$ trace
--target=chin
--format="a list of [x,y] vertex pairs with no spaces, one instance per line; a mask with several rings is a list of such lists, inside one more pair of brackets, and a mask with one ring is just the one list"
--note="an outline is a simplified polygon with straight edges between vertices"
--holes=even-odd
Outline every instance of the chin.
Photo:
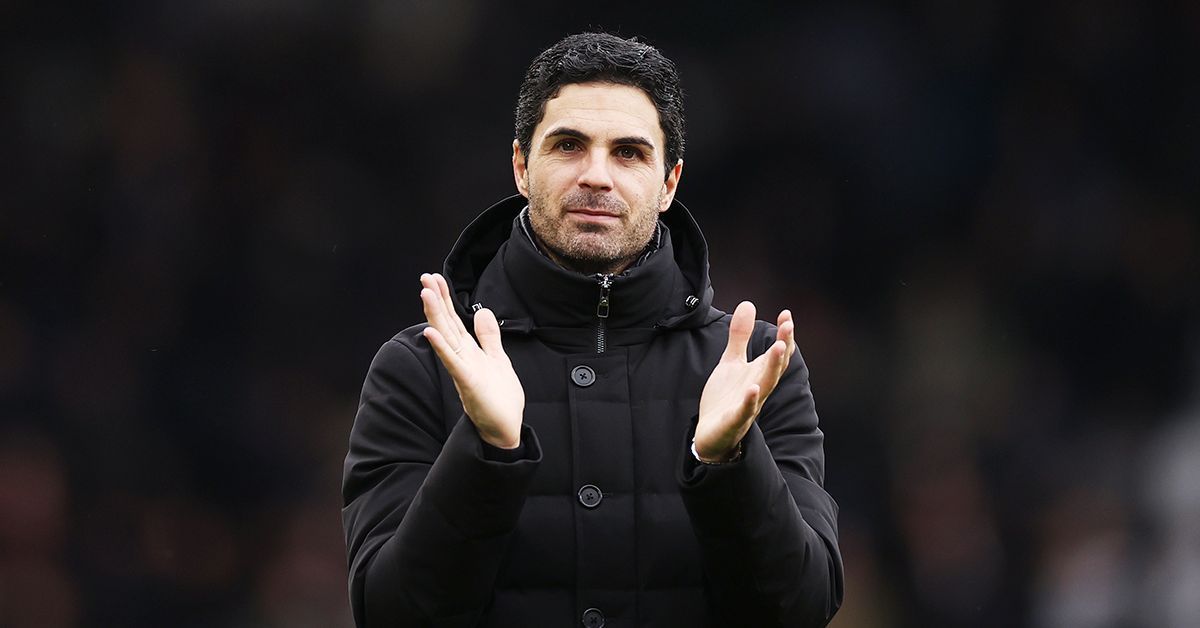
[[572,238],[570,244],[567,248],[575,257],[592,261],[601,261],[609,259],[618,253],[613,246],[597,233],[584,233]]

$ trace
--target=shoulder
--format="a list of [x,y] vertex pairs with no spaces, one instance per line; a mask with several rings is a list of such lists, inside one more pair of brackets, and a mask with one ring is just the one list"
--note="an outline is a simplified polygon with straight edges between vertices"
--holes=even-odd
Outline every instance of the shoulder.
[[391,339],[384,343],[385,347],[393,344],[410,351],[419,352],[432,352],[432,349],[427,341],[424,339],[423,332],[429,325],[423,322],[409,327],[396,333]]
[[396,373],[410,373],[423,372],[428,379],[433,380],[437,378],[437,359],[432,347],[423,335],[423,330],[428,327],[428,323],[421,323],[402,330],[380,346],[370,366],[371,373],[389,372]]

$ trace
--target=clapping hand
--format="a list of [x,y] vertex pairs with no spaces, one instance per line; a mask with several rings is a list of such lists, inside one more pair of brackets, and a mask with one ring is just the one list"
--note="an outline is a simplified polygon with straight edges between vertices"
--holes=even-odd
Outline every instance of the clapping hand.
[[766,400],[775,388],[787,367],[794,348],[794,323],[788,309],[778,315],[777,339],[766,352],[751,361],[746,360],[748,342],[754,329],[756,309],[752,303],[746,301],[737,305],[730,324],[728,344],[719,362],[706,383],[700,400],[699,417],[694,439],[695,449],[701,460],[717,462],[729,459],[759,413]]
[[423,332],[452,378],[460,397],[464,410],[483,440],[494,446],[509,449],[519,446],[525,399],[523,388],[502,346],[499,326],[493,312],[486,308],[479,309],[474,316],[475,339],[469,334],[455,310],[446,281],[440,274],[421,274],[422,289],[420,294],[428,326]]

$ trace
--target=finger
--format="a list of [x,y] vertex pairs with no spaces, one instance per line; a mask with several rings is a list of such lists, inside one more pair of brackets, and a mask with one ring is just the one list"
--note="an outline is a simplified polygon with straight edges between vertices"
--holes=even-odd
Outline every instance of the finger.
[[452,350],[458,350],[463,343],[463,339],[447,316],[442,302],[431,288],[425,286],[420,294],[425,315],[428,323],[440,333],[447,341]]
[[461,338],[465,333],[465,329],[461,329],[461,324],[456,324],[454,311],[452,307],[448,309],[446,301],[442,295],[442,289],[438,280],[440,275],[427,273],[421,276],[422,286],[430,291],[433,298],[427,305],[430,311],[434,313],[434,318],[430,319],[431,324],[435,324],[439,330],[447,339],[454,348],[461,345]]
[[789,320],[782,322],[777,338],[785,343],[785,347],[781,372],[786,370],[796,349],[795,340],[795,325],[793,321]]
[[757,379],[761,390],[761,397],[763,401],[771,394],[780,380],[786,366],[786,344],[782,341],[777,340],[765,353],[755,361],[761,360],[760,368]]
[[748,301],[742,301],[736,308],[730,323],[728,343],[721,360],[737,360],[746,361],[746,348],[753,330],[756,310],[754,305]]
[[439,295],[442,300],[447,311],[452,318],[458,331],[462,334],[466,335],[466,328],[460,316],[458,316],[454,301],[450,293],[447,280],[439,273],[434,273],[433,276],[438,286]]
[[783,345],[778,348],[779,354],[779,362],[777,366],[777,371],[775,379],[776,384],[788,367],[791,355],[790,351],[792,346],[785,340],[777,340],[776,345]]
[[787,342],[794,331],[795,325],[791,312],[785,308],[780,313],[777,319],[777,339]]
[[502,345],[500,330],[498,323],[493,312],[487,308],[482,308],[474,314],[474,325],[475,335],[483,351],[490,356],[496,357],[505,355]]
[[422,334],[430,343],[450,375],[456,382],[461,379],[465,371],[465,364],[462,358],[447,341],[444,335],[432,326],[424,329]]
[[741,423],[745,423],[752,420],[756,417],[761,406],[760,400],[762,397],[760,385],[754,384],[749,387],[744,394],[741,407]]

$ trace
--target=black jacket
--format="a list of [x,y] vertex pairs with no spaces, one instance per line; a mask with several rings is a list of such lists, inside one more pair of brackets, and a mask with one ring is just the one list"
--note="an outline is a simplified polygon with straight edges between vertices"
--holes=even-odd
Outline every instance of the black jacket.
[[[711,307],[706,244],[690,215],[678,202],[662,215],[662,247],[639,265],[612,279],[606,319],[597,316],[602,290],[597,278],[563,270],[544,257],[524,234],[517,216],[526,201],[514,196],[488,209],[465,230],[446,261],[445,272],[467,327],[474,304],[490,307],[502,322],[504,347],[525,389],[526,402],[521,447],[515,456],[484,444],[463,412],[455,388],[418,326],[403,331],[381,347],[367,375],[345,465],[343,517],[350,563],[350,597],[359,627],[492,626],[823,626],[842,599],[842,566],[836,540],[836,504],[823,489],[823,443],[803,361],[797,354],[745,439],[742,460],[722,466],[698,465],[689,451],[701,390],[726,345],[730,316]],[[748,352],[754,358],[773,343],[775,326],[758,322]]]

